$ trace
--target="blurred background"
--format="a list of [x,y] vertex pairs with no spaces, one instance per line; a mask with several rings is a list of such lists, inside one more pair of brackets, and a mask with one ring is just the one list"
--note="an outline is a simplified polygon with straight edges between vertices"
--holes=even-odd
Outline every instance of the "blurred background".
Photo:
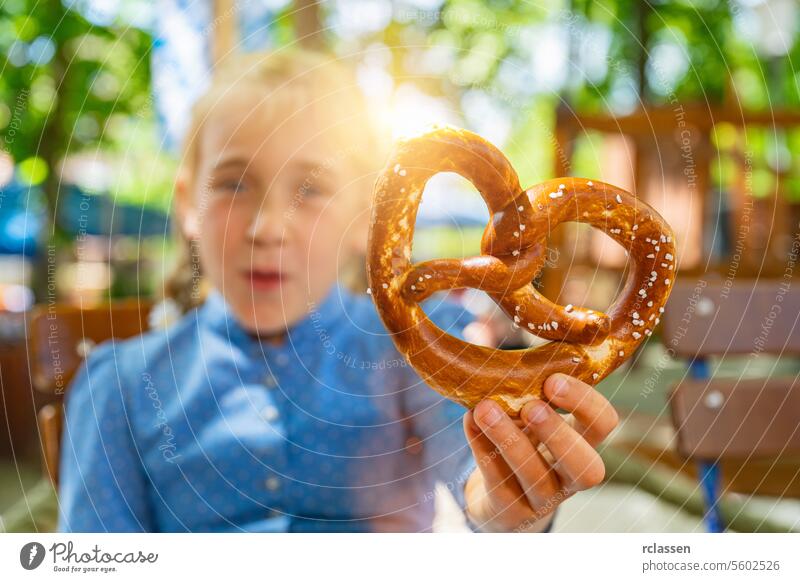
[[[174,253],[169,213],[176,162],[191,103],[204,88],[216,61],[231,51],[252,51],[297,43],[347,56],[357,62],[359,82],[396,138],[438,122],[475,130],[507,153],[525,186],[563,174],[594,178],[634,191],[659,211],[674,228],[678,250],[678,281],[670,307],[675,315],[660,326],[633,359],[598,387],[622,411],[623,423],[603,453],[608,469],[606,484],[567,503],[560,511],[556,531],[785,531],[800,528],[800,415],[796,280],[800,227],[800,78],[799,5],[793,0],[496,0],[327,0],[4,0],[0,5],[0,419],[0,509],[3,529],[44,530],[53,527],[52,465],[41,466],[53,452],[47,435],[59,426],[46,407],[59,404],[66,377],[109,326],[74,324],[58,359],[38,357],[48,339],[35,314],[57,309],[101,310],[110,300],[138,312],[153,303]],[[547,267],[535,283],[550,299],[603,310],[612,302],[626,279],[626,253],[602,233],[577,224],[560,225],[549,242]],[[489,213],[472,186],[454,175],[440,175],[428,185],[418,220],[414,251],[417,259],[475,254]],[[457,298],[477,315],[486,333],[508,348],[530,346],[536,339],[511,328],[479,293],[463,292]]]

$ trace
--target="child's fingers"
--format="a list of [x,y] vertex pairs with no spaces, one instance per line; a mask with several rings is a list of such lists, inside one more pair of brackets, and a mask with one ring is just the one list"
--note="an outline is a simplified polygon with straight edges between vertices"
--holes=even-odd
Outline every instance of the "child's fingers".
[[483,475],[487,490],[508,483],[510,479],[513,480],[513,473],[504,460],[494,444],[483,432],[475,420],[473,411],[468,411],[464,416],[464,426],[470,447],[476,460],[478,468]]
[[601,483],[605,475],[605,468],[602,460],[596,451],[582,436],[566,423],[562,416],[541,400],[536,400],[525,405],[521,412],[523,417],[528,423],[529,430],[548,448],[554,459],[553,467],[571,491],[591,488]]
[[572,413],[576,421],[575,429],[582,434],[590,444],[596,445],[603,441],[617,426],[619,418],[617,412],[607,399],[594,388],[583,382],[565,374],[554,374],[545,380],[544,389],[545,395],[552,404]]
[[528,437],[502,410],[498,405],[490,400],[484,400],[476,406],[474,413],[475,421],[487,439],[493,444],[520,485],[532,507],[537,507],[551,499],[559,489],[558,478]]

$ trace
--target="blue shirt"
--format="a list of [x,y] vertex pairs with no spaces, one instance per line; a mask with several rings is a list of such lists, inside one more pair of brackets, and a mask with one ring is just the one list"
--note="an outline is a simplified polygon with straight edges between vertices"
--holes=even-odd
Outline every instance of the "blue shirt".
[[[61,448],[59,531],[430,531],[434,512],[434,486],[441,481],[464,508],[463,487],[475,465],[462,428],[464,409],[425,386],[396,350],[368,297],[355,295],[336,285],[320,305],[309,305],[309,316],[289,329],[281,346],[258,341],[240,327],[222,296],[213,290],[204,304],[172,325],[125,341],[107,342],[94,349],[79,371],[66,396],[66,416]],[[440,302],[430,314],[441,328],[457,336],[469,317],[454,305]]]

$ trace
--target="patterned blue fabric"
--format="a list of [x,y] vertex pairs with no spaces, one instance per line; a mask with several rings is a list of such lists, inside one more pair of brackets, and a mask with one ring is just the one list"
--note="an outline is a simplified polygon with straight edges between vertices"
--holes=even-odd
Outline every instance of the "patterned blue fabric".
[[[463,486],[474,465],[462,428],[463,407],[444,399],[422,383],[393,346],[368,297],[356,296],[337,286],[319,306],[309,305],[309,316],[291,328],[281,346],[258,341],[238,326],[222,296],[213,291],[202,307],[187,314],[172,326],[128,340],[101,344],[90,355],[67,393],[65,427],[62,440],[59,531],[430,531],[433,517],[435,481],[446,484],[463,508]],[[450,303],[426,307],[435,322],[457,336],[470,317]]]

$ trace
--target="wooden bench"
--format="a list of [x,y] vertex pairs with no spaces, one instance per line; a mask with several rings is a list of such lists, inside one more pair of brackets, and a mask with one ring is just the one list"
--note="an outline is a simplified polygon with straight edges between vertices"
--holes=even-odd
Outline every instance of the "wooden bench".
[[[784,279],[753,281],[699,278],[677,282],[663,318],[663,342],[671,356],[689,360],[687,377],[672,388],[669,400],[678,454],[696,465],[707,508],[706,519],[710,531],[723,531],[725,526],[718,510],[720,495],[730,492],[800,497],[800,374],[784,377],[754,377],[746,372],[749,364],[766,355],[782,357],[800,355],[800,294]],[[718,357],[741,356],[743,369],[740,377],[718,377],[713,369]],[[728,472],[735,471],[733,478],[723,479],[722,467]]]
[[54,485],[58,485],[60,445],[63,424],[63,398],[70,382],[86,357],[96,345],[110,339],[123,339],[137,335],[147,330],[151,303],[132,300],[115,302],[88,308],[57,304],[37,306],[32,313],[28,331],[32,384],[38,391],[56,396],[56,401],[40,408],[38,416],[44,471]]

